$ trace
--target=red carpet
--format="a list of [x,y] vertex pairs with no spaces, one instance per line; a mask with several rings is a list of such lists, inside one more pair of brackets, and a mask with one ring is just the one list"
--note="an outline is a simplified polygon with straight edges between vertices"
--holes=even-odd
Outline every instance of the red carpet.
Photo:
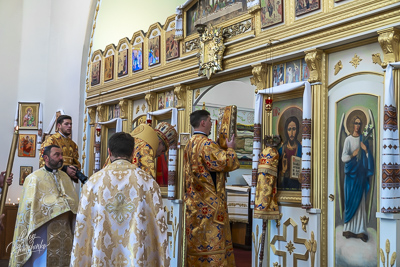
[[237,248],[234,248],[234,253],[236,265],[236,267],[250,267],[252,259],[251,258],[251,250],[245,250]]

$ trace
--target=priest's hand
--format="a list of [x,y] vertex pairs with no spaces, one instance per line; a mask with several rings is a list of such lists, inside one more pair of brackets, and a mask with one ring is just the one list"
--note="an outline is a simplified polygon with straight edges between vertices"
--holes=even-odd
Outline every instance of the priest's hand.
[[68,166],[66,171],[68,175],[74,182],[78,182],[78,178],[76,176],[76,168],[73,166]]
[[236,149],[235,148],[236,144],[235,141],[235,135],[232,135],[230,140],[227,141],[226,144],[228,148]]
[[[4,171],[5,172],[1,172],[0,175],[0,187],[2,188],[4,184],[4,180],[6,172]],[[13,178],[13,174],[11,173],[9,177],[8,177],[6,181],[8,185],[11,185],[12,183]]]

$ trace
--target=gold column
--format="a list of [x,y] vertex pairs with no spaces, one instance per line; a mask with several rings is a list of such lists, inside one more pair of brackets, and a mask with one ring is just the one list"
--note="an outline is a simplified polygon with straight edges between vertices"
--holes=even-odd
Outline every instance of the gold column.
[[[383,61],[381,64],[382,68],[386,68],[387,64],[400,61],[400,29],[392,27],[376,32],[379,34],[378,41],[380,45],[383,52]],[[393,76],[394,88],[397,110],[397,117],[400,112],[399,102],[400,103],[399,98],[400,92],[399,94],[400,87],[399,89],[400,75],[400,70],[393,70]],[[399,123],[399,116],[397,119]]]
[[[188,115],[191,111],[191,106],[187,106],[187,101],[186,101],[188,97],[192,97],[192,91],[188,92],[189,87],[185,85],[180,84],[175,86],[174,93],[175,97],[178,99],[178,103],[176,107],[178,110],[178,136],[182,133],[187,133],[191,130],[187,126]],[[185,146],[181,145],[178,151],[177,159],[176,186],[176,198],[183,200],[184,194],[184,174],[183,157]]]
[[308,81],[311,83],[312,97],[312,153],[311,158],[312,162],[311,169],[311,201],[313,208],[320,209],[321,213],[321,266],[327,266],[327,208],[327,177],[327,150],[328,146],[327,141],[328,119],[328,91],[325,78],[326,76],[326,63],[327,65],[326,55],[322,50],[314,49],[313,50],[305,51],[305,60],[310,71],[310,77]]
[[[97,107],[90,107],[88,108],[87,109],[88,115],[90,120],[89,125],[90,129],[89,138],[89,151],[94,151],[95,136],[95,132],[96,112]],[[87,163],[88,161],[88,171],[87,175],[89,176],[93,174],[94,164],[94,160],[95,156],[94,153],[89,153],[88,156]]]
[[128,129],[128,121],[129,123],[128,116],[129,112],[128,111],[128,102],[130,102],[126,99],[121,99],[123,100],[120,100],[118,104],[119,104],[120,108],[120,118],[123,119],[123,127],[122,131],[125,132],[130,132],[130,129]]

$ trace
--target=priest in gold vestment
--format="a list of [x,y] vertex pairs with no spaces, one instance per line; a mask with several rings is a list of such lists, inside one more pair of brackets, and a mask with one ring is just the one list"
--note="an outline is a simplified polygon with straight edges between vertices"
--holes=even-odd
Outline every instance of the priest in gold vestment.
[[227,142],[227,150],[222,150],[217,143],[208,138],[211,129],[212,123],[209,112],[205,110],[197,110],[190,115],[190,122],[194,129],[194,134],[187,145],[184,154],[185,188],[185,201],[187,206],[186,215],[187,259],[187,266],[235,266],[231,235],[228,215],[225,184],[226,180],[226,173],[239,168],[239,162],[236,154],[234,150],[235,143],[234,138]]
[[[178,135],[174,127],[166,122],[161,122],[157,124],[155,129],[146,124],[142,124],[136,127],[131,133],[131,134],[135,139],[134,155],[133,153],[132,163],[144,171],[151,174],[154,178],[156,177],[155,164],[155,159],[161,155],[168,151],[169,147],[177,144]],[[110,164],[110,160],[108,156],[104,165],[104,167]]]
[[[78,147],[74,141],[70,137],[72,130],[72,120],[70,116],[66,115],[62,115],[58,117],[56,125],[57,125],[58,132],[52,135],[47,137],[41,146],[41,150],[40,155],[42,156],[44,148],[50,145],[57,145],[62,149],[63,153],[64,164],[62,170],[68,174],[73,181],[77,183],[78,179],[76,176],[76,170],[81,170],[81,165],[79,161],[79,156]],[[41,156],[39,162],[39,167],[44,167],[44,161]]]
[[71,261],[72,266],[86,267],[95,266],[169,266],[170,262],[167,238],[167,230],[166,219],[160,189],[153,177],[131,163],[134,149],[134,138],[126,133],[120,132],[110,136],[108,152],[112,163],[91,176],[82,189],[78,212],[76,220],[75,233]]
[[45,167],[39,169],[28,176],[24,182],[22,195],[18,211],[10,259],[9,267],[28,266],[38,266],[42,267],[49,266],[69,266],[72,246],[73,234],[73,219],[77,211],[78,205],[78,196],[74,188],[73,183],[65,172],[58,170],[63,164],[62,149],[52,144],[44,149],[43,156],[45,163]]

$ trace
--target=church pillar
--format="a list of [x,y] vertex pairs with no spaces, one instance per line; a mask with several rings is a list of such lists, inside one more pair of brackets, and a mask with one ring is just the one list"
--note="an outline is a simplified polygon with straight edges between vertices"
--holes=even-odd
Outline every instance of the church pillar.
[[[384,114],[384,118],[382,136],[382,155],[381,159],[382,163],[381,196],[380,207],[380,212],[377,212],[377,217],[380,218],[380,252],[388,261],[395,256],[394,253],[400,254],[400,242],[399,238],[400,234],[400,181],[399,158],[399,140],[398,125],[400,78],[400,70],[395,68],[388,67],[388,64],[400,61],[399,43],[400,37],[400,30],[392,27],[377,32],[379,35],[378,40],[383,53],[383,62],[379,59],[381,66],[386,69],[385,74]],[[393,81],[393,88],[387,85],[391,74]]]
[[120,108],[120,118],[124,120],[122,122],[123,124],[122,132],[130,132],[131,130],[131,128],[129,128],[129,121],[132,121],[132,112],[129,112],[129,102],[133,102],[126,99],[121,99],[118,104]]
[[95,159],[95,155],[91,153],[94,151],[95,133],[95,126],[94,128],[96,121],[96,107],[88,107],[87,110],[89,118],[89,125],[90,129],[89,134],[90,138],[88,139],[90,140],[88,145],[89,147],[88,153],[89,157],[88,164],[88,170],[87,175],[89,176],[93,174],[94,165]]
[[310,159],[311,170],[303,168],[302,173],[302,207],[307,209],[307,211],[310,215],[310,221],[314,219],[318,228],[314,230],[317,234],[316,238],[321,248],[319,255],[316,255],[316,262],[320,260],[321,266],[327,266],[327,241],[326,237],[327,229],[327,210],[322,207],[326,207],[327,197],[327,136],[328,106],[328,92],[325,78],[326,66],[326,55],[321,49],[305,50],[305,60],[310,71],[310,78],[307,80],[311,83],[312,115],[311,121],[303,121],[303,135],[306,134],[311,141],[307,150],[307,144],[303,144],[303,155]]
[[[259,155],[262,149],[262,136],[266,134],[271,134],[271,126],[272,120],[271,116],[263,116],[262,120],[262,124],[255,124],[254,126],[253,153],[256,155],[253,157],[252,168],[252,175],[251,198],[251,202],[250,204],[251,208],[254,208],[254,203],[256,191],[257,181],[257,170]],[[253,67],[252,71],[253,76],[250,79],[251,84],[256,86],[256,95],[259,90],[267,89],[268,68],[266,63],[259,63],[251,66]],[[263,130],[260,129],[263,128]]]

